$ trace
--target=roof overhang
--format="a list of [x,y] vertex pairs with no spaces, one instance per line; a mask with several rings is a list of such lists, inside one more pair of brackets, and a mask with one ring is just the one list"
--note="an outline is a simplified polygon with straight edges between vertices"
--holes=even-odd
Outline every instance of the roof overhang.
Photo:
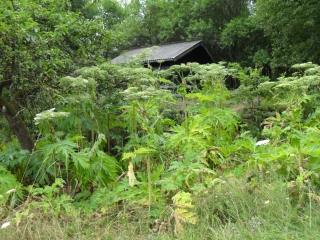
[[140,54],[147,54],[139,60],[142,62],[157,62],[161,61],[170,62],[170,61],[175,62],[179,59],[183,57],[195,49],[199,47],[203,47],[210,58],[213,62],[213,58],[203,44],[202,39],[197,41],[176,43],[160,45],[159,46],[139,48],[130,50],[111,60],[112,64],[124,64],[130,62],[136,58],[140,56]]

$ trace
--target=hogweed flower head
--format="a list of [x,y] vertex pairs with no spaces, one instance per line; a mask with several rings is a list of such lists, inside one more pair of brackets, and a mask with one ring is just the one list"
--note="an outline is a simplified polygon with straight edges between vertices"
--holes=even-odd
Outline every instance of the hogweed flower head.
[[66,117],[70,115],[70,113],[68,112],[54,112],[55,110],[55,108],[54,108],[47,110],[37,114],[36,115],[35,119],[34,117],[35,125],[37,125],[41,122],[45,120],[57,118],[62,117]]

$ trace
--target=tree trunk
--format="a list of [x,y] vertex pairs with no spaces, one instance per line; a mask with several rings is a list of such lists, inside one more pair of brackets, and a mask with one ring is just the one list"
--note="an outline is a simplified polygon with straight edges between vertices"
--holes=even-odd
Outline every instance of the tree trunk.
[[16,136],[17,137],[22,149],[28,150],[31,152],[33,151],[34,145],[33,141],[29,132],[23,120],[19,115],[13,103],[9,102],[7,102],[4,98],[0,97],[0,105],[2,114],[3,114],[8,122],[10,127]]
[[233,56],[231,47],[229,44],[228,48],[228,52],[230,60],[230,62],[235,62],[233,60]]

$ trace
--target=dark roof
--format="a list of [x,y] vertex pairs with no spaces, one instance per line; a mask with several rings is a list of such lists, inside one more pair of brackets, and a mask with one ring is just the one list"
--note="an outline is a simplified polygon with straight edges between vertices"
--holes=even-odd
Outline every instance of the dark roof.
[[121,64],[129,62],[136,56],[137,56],[142,52],[148,49],[150,50],[150,54],[147,55],[148,57],[142,61],[149,62],[156,62],[160,60],[168,61],[172,61],[174,62],[184,56],[191,51],[200,46],[204,47],[204,48],[212,60],[212,58],[209,53],[202,44],[202,40],[197,40],[199,41],[185,42],[175,43],[162,45],[155,47],[147,47],[134,49],[130,50],[111,60],[112,64]]

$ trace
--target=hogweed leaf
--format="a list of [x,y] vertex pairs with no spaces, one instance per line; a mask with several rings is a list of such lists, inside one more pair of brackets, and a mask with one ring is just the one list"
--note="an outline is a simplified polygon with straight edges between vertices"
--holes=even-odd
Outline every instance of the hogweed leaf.
[[78,171],[80,166],[84,169],[89,169],[90,166],[89,161],[89,157],[87,153],[83,151],[85,150],[85,149],[80,152],[76,153],[71,153],[71,157],[76,168]]
[[130,161],[128,168],[128,172],[127,176],[129,177],[129,185],[132,187],[134,187],[134,182],[136,179],[134,172],[133,165]]
[[175,211],[176,216],[180,219],[178,220],[184,221],[182,222],[187,222],[192,224],[196,224],[198,220],[197,219],[195,216],[195,213],[194,213],[182,208],[177,208]]
[[181,222],[182,221],[186,223],[196,224],[197,220],[195,213],[194,213],[190,211],[194,206],[192,203],[191,193],[182,192],[180,191],[174,196],[172,198],[175,207],[173,215],[175,219],[176,224],[175,226],[175,230],[176,234],[180,233],[183,229]]
[[201,119],[197,117],[195,117],[195,118],[191,120],[189,125],[189,129],[187,130],[182,126],[175,126],[170,130],[174,133],[170,135],[168,143],[168,147],[173,149],[178,148],[179,148],[180,152],[185,152],[189,150],[200,151],[206,148],[209,139],[211,135],[210,131],[211,127],[205,124],[201,124]]
[[174,201],[175,206],[182,208],[194,208],[193,204],[192,206],[192,201],[191,194],[189,193],[179,191],[176,195],[172,197],[173,203]]
[[156,152],[156,150],[150,148],[146,148],[142,147],[143,148],[140,148],[134,151],[135,154],[148,154],[154,152]]
[[135,158],[136,154],[131,152],[127,153],[123,153],[122,156],[122,160],[133,159]]
[[175,230],[174,230],[176,234],[178,234],[183,231],[183,226],[180,221],[180,217],[178,213],[177,213],[175,210],[173,215],[175,220]]
[[100,184],[105,185],[116,179],[119,167],[115,158],[102,151],[98,150],[96,153],[96,156],[95,156],[90,159],[94,162],[90,165],[90,174],[91,178],[97,180]]

